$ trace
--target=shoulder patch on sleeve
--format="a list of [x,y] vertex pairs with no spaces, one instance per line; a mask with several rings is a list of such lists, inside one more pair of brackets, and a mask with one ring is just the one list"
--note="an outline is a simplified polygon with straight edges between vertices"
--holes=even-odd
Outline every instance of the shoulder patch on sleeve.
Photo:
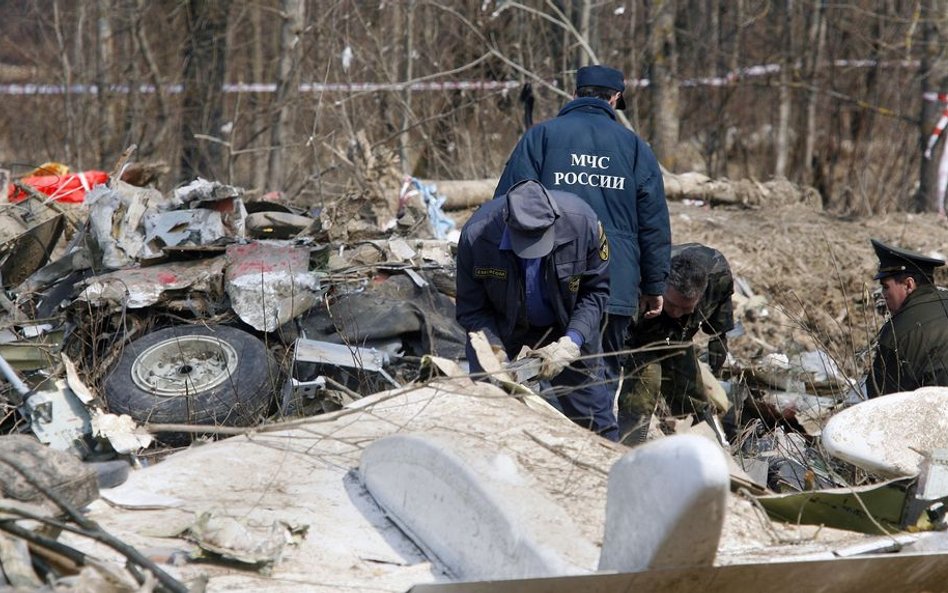
[[601,222],[598,222],[599,238],[599,255],[602,261],[607,261],[609,258],[609,247],[608,240],[605,233],[604,228]]

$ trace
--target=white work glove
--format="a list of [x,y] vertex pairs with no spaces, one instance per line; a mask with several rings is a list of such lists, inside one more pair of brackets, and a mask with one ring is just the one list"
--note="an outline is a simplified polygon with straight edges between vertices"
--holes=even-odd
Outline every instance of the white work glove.
[[567,336],[563,336],[558,340],[539,349],[531,350],[528,355],[542,360],[540,370],[538,376],[541,379],[552,379],[558,375],[572,362],[580,356],[580,349],[572,339]]

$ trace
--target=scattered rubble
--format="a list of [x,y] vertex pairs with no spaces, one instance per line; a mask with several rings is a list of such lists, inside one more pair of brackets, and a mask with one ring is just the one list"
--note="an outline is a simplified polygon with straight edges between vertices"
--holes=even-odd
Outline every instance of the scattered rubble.
[[[789,346],[759,329],[794,324],[812,330],[859,317],[856,304],[875,310],[872,295],[843,290],[851,306],[797,311],[772,290],[781,282],[748,275],[749,250],[734,259],[737,317],[725,379],[710,392],[721,416],[667,419],[651,428],[652,442],[630,451],[573,426],[545,403],[528,364],[495,362],[490,382],[471,382],[464,359],[465,334],[454,320],[454,243],[463,214],[448,217],[442,209],[468,205],[441,195],[438,183],[397,176],[313,212],[247,196],[241,188],[201,179],[168,193],[82,172],[61,185],[20,178],[10,188],[12,204],[0,207],[0,306],[5,314],[0,340],[0,487],[0,587],[83,582],[76,590],[186,590],[203,578],[232,590],[262,591],[268,578],[332,583],[311,590],[366,589],[369,581],[383,576],[391,590],[437,590],[446,581],[628,572],[695,570],[695,574],[789,555],[780,546],[800,532],[822,553],[875,554],[885,547],[863,536],[945,529],[943,473],[947,457],[939,439],[904,439],[906,424],[860,444],[867,453],[911,453],[912,462],[862,463],[850,448],[855,418],[866,418],[879,400],[863,403],[856,356],[839,357],[839,342],[812,335]],[[37,486],[16,468],[28,442],[51,457],[28,462],[51,472],[53,481]],[[356,143],[351,156],[377,174],[391,169],[389,160]],[[905,423],[914,421],[927,394],[907,394]],[[55,553],[70,561],[36,570],[31,560]],[[63,454],[83,475],[75,480],[50,459]],[[24,518],[58,527],[54,536],[32,531]],[[679,202],[672,211],[680,225],[696,208]],[[557,549],[548,536],[569,531],[570,549]],[[945,572],[941,567],[918,581],[918,590]],[[745,212],[768,205],[737,197]],[[250,568],[236,576],[217,564]],[[899,566],[922,566],[905,553]],[[154,552],[157,563],[125,541]],[[814,207],[806,196],[788,202]],[[53,201],[68,194],[75,205]],[[828,528],[802,532],[806,524]]]

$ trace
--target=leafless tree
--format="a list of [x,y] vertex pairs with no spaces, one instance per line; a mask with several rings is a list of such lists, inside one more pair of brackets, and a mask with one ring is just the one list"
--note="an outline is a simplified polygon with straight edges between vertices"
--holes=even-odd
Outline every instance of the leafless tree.
[[187,35],[183,65],[183,82],[181,138],[182,146],[180,166],[182,178],[188,179],[199,176],[215,179],[223,179],[222,142],[220,138],[223,121],[223,84],[226,80],[227,50],[225,42],[230,0],[187,0],[184,9]]
[[[773,0],[504,0],[390,0],[368,3],[355,0],[11,0],[0,3],[0,84],[49,84],[67,91],[4,95],[0,105],[0,163],[20,172],[48,160],[64,161],[73,168],[108,168],[128,144],[139,145],[136,159],[175,162],[177,170],[162,181],[165,188],[203,174],[262,191],[279,188],[291,199],[310,203],[351,191],[358,165],[348,160],[349,145],[359,136],[373,149],[398,154],[402,172],[432,178],[495,177],[523,129],[524,107],[518,97],[528,82],[534,122],[554,116],[573,91],[575,69],[588,62],[609,63],[628,73],[628,121],[655,149],[665,167],[679,173],[694,167],[714,176],[768,178],[775,173],[819,187],[828,208],[864,214],[896,208],[933,209],[933,161],[922,160],[918,137],[927,138],[943,106],[918,97],[947,90],[945,3],[938,0],[907,2]],[[515,84],[504,88],[439,88],[460,80]],[[245,82],[276,86],[222,92],[222,85]],[[351,83],[389,85],[371,90],[319,85]]]
[[284,188],[284,162],[287,157],[284,144],[290,128],[292,99],[299,95],[299,66],[302,54],[302,38],[305,16],[305,3],[301,0],[281,0],[282,9],[281,14],[282,21],[280,40],[279,64],[276,82],[277,86],[274,112],[270,128],[270,147],[267,186],[272,189]]

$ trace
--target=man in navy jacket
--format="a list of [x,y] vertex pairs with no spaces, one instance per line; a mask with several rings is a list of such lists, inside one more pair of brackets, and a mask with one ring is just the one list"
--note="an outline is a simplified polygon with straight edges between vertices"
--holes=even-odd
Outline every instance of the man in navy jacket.
[[[523,136],[509,158],[493,197],[503,196],[516,183],[525,179],[537,179],[549,189],[573,192],[590,205],[604,226],[611,253],[611,288],[602,343],[605,353],[621,351],[631,322],[641,313],[646,320],[660,315],[669,270],[671,234],[662,176],[657,160],[648,145],[632,131],[616,121],[615,109],[624,109],[624,80],[621,71],[599,65],[580,68],[577,72],[576,98],[563,107],[556,118],[533,126]],[[614,390],[619,371],[619,356],[606,356],[605,361],[610,388]]]
[[[533,179],[513,185],[504,197],[482,205],[463,227],[458,247],[456,319],[469,332],[483,331],[491,345],[511,360],[525,345],[542,361],[541,378],[550,379],[552,390],[542,395],[576,422],[615,441],[619,438],[611,391],[604,386],[601,365],[595,356],[601,353],[600,329],[603,309],[609,295],[609,246],[593,210],[574,194],[548,190]],[[473,373],[481,370],[468,342],[468,359]]]

